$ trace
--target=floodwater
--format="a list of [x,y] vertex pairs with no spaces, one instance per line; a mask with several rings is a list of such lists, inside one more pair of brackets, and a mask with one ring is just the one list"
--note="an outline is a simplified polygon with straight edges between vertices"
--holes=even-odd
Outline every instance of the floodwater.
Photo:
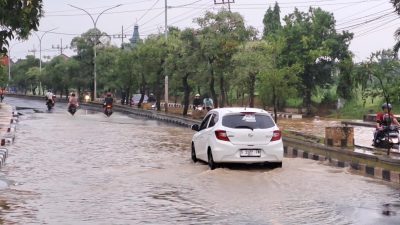
[[25,109],[18,125],[15,143],[9,147],[9,157],[5,166],[0,170],[0,224],[186,224],[277,224],[344,224],[400,224],[400,186],[353,174],[342,168],[334,168],[316,161],[297,158],[284,158],[283,168],[275,169],[243,166],[222,168],[211,171],[204,163],[193,163],[190,159],[190,142],[193,131],[152,120],[115,113],[109,119],[101,113],[80,109],[74,117],[67,114],[65,105],[57,104],[55,110],[48,114],[41,102],[31,102],[8,98],[7,102],[17,105],[31,105],[36,111]]

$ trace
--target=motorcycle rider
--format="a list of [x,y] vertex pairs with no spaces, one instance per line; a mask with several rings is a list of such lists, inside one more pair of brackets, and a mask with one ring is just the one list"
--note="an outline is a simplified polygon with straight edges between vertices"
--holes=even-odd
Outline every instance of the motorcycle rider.
[[46,94],[45,96],[46,100],[46,105],[51,101],[52,104],[56,103],[54,101],[55,96],[51,91],[50,89],[49,89]]
[[78,100],[74,92],[72,92],[70,97],[69,95],[68,108],[68,109],[72,106],[78,107],[79,105]]
[[389,103],[384,103],[382,106],[382,112],[378,112],[376,115],[376,129],[374,133],[374,137],[373,144],[374,146],[376,144],[377,138],[384,134],[384,129],[385,127],[393,125],[400,126],[400,124],[397,120],[395,116],[390,112],[392,108],[392,105]]
[[112,106],[113,104],[113,100],[112,95],[109,91],[106,95],[105,99],[104,97],[103,107],[104,109],[107,105],[111,105]]

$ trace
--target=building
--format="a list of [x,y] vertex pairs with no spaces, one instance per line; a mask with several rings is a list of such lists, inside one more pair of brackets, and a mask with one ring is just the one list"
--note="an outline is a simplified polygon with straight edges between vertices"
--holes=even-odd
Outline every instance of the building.
[[129,39],[133,47],[134,47],[139,43],[140,39],[139,31],[139,27],[137,24],[134,26],[134,30],[132,36],[132,37],[133,38]]

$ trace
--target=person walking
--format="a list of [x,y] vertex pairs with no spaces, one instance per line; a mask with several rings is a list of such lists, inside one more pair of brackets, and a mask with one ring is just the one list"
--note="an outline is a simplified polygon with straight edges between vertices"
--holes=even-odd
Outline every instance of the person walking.
[[208,111],[209,111],[214,108],[214,104],[212,99],[211,99],[207,94],[203,100],[203,108],[204,108]]

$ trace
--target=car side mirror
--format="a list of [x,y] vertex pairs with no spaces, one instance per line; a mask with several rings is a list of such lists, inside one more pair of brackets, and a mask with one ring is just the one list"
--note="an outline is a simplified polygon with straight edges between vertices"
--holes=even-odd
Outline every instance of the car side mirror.
[[199,131],[199,125],[197,124],[195,124],[191,126],[191,129],[195,131]]

